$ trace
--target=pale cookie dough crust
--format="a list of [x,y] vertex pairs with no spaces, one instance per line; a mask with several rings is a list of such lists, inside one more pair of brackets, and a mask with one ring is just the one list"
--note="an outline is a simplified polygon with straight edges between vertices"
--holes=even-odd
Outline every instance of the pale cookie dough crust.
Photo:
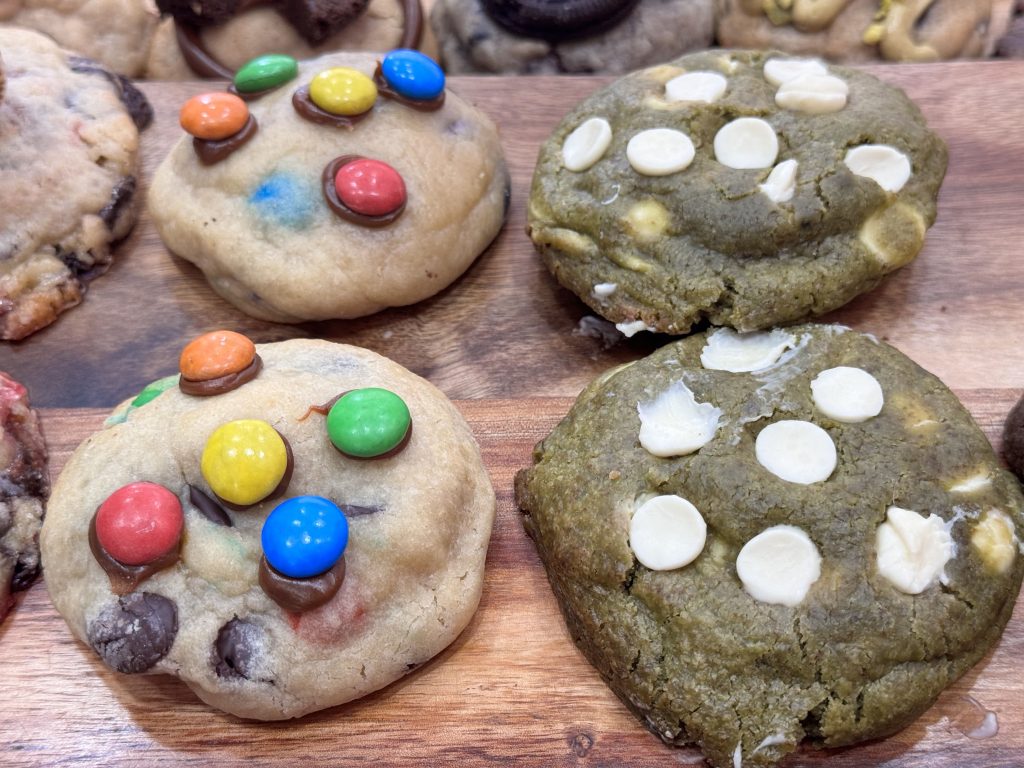
[[[182,561],[142,582],[129,597],[136,609],[165,597],[177,607],[177,632],[166,655],[145,671],[179,676],[205,702],[241,717],[271,720],[290,718],[355,699],[389,684],[439,653],[467,626],[480,598],[486,553],[496,500],[471,431],[451,403],[436,388],[395,363],[365,350],[321,341],[297,340],[256,347],[265,367],[256,379],[229,393],[201,398],[187,396],[174,387],[129,413],[126,421],[93,435],[75,451],[54,488],[41,543],[50,596],[76,637],[84,642],[117,602],[107,577],[89,549],[88,526],[97,507],[108,495],[129,482],[146,480],[164,485],[183,500],[185,527]],[[265,419],[290,442],[295,469],[284,499],[311,493],[364,509],[350,518],[345,577],[339,592],[326,605],[303,614],[287,614],[257,585],[261,524],[278,502],[263,502],[244,511],[229,511],[234,527],[215,526],[189,503],[186,482],[209,492],[198,465],[206,439],[221,424],[240,418]],[[413,435],[404,450],[389,459],[358,460],[345,457],[329,444],[322,415],[307,410],[351,389],[376,386],[388,388],[404,399],[413,417]],[[235,619],[239,619],[228,653],[215,649],[219,634]],[[155,630],[153,643],[140,649],[147,654],[167,636]],[[134,659],[113,655],[127,666]]]
[[[830,65],[829,72],[849,84],[848,104],[839,112],[812,115],[776,106],[776,88],[763,77],[764,60],[785,54],[718,51],[690,55],[676,61],[629,75],[581,103],[566,117],[540,151],[529,202],[529,233],[555,278],[613,323],[640,321],[653,330],[680,335],[704,320],[745,330],[764,328],[828,312],[878,284],[883,276],[912,260],[923,244],[925,231],[935,220],[937,193],[946,169],[947,152],[943,141],[927,128],[918,108],[900,91],[861,71]],[[772,126],[780,142],[776,164],[792,158],[798,160],[798,184],[793,200],[776,204],[758,189],[772,170],[734,170],[716,161],[713,141],[720,127],[740,117],[760,117]],[[661,177],[640,175],[629,165],[625,146],[635,134],[650,128],[672,128],[687,134],[695,146],[695,159],[685,170]],[[843,161],[848,148],[867,143],[890,145],[910,158],[912,177],[897,194],[889,194],[869,178],[854,175]],[[610,147],[590,169],[574,173],[563,167],[562,146],[569,134],[590,117],[605,117],[614,132]],[[665,101],[665,83],[687,71],[717,71],[729,80],[725,94],[713,104]],[[602,283],[616,286],[610,295],[597,295],[593,289]]]
[[[423,112],[380,96],[369,114],[350,130],[316,124],[297,116],[291,95],[320,71],[336,66],[350,66],[371,76],[379,58],[370,54],[334,54],[300,64],[299,77],[248,105],[260,128],[253,138],[224,161],[208,167],[199,164],[189,135],[180,140],[155,173],[149,196],[150,211],[167,248],[200,267],[215,291],[250,316],[281,322],[359,317],[389,307],[411,304],[437,293],[459,277],[496,236],[504,220],[509,180],[497,132],[491,120],[449,90],[440,110]],[[341,155],[359,155],[388,163],[403,177],[409,200],[396,223],[375,229],[345,221],[333,213],[322,196],[321,175],[328,163]],[[268,184],[288,188],[287,205],[270,211],[253,203],[253,195]]]
[[0,108],[0,339],[20,339],[54,321],[59,313],[81,301],[87,281],[107,270],[112,258],[111,245],[126,236],[135,222],[139,131],[153,116],[145,98],[125,80],[100,68],[95,62],[60,49],[46,37],[31,31],[0,28],[0,48],[3,52],[6,82]]
[[[534,450],[534,465],[516,476],[516,496],[574,640],[612,688],[644,724],[668,744],[698,744],[717,768],[772,765],[805,740],[816,746],[834,747],[886,736],[907,725],[993,646],[1010,616],[1024,572],[1024,563],[1005,523],[1024,531],[1024,502],[1017,481],[1001,467],[982,432],[947,387],[890,346],[837,326],[800,325],[789,329],[795,344],[774,365],[753,374],[704,369],[699,359],[709,334],[702,333],[668,345],[644,360],[608,371],[583,392],[564,420]],[[876,568],[875,533],[891,504],[940,517],[952,536],[956,554],[945,566],[946,583],[934,583],[917,596],[898,591]],[[796,608],[762,602],[744,591],[735,567],[742,546],[768,527],[793,525],[806,533],[821,555],[820,576]],[[677,570],[652,571],[637,563],[628,539],[631,515],[646,498],[676,493],[697,508],[707,523],[707,543],[693,562]],[[680,458],[657,458],[638,444],[638,402],[647,402],[678,381],[724,412],[714,438],[696,452]],[[767,471],[755,457],[755,438],[766,425],[784,420],[808,420],[826,431],[837,446],[838,465],[827,480],[807,485],[786,482]],[[841,423],[823,416],[813,405],[811,382],[821,371],[841,365],[862,368],[877,378],[887,398],[880,414],[861,423]]]

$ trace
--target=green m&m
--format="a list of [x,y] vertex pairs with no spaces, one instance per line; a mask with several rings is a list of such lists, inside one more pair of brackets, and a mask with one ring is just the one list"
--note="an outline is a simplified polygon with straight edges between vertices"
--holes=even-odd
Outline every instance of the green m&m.
[[271,54],[260,56],[251,60],[242,66],[235,75],[233,83],[236,90],[243,94],[250,94],[275,88],[296,77],[298,73],[297,61],[292,57],[281,54]]
[[347,392],[332,406],[327,416],[326,425],[330,441],[342,453],[355,458],[371,458],[384,455],[402,446],[411,428],[411,415],[403,399],[391,391],[381,388],[365,388]]

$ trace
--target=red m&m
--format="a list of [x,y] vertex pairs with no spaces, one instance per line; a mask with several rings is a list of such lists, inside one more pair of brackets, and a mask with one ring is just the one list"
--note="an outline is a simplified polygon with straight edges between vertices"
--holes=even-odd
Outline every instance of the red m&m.
[[391,166],[381,161],[365,158],[359,158],[345,164],[336,172],[334,184],[337,195],[341,202],[352,211],[363,216],[383,216],[399,210],[406,203],[406,187],[400,174]]
[[166,488],[155,483],[142,481],[128,484],[111,494],[100,506],[96,513],[95,528],[97,539],[104,550],[122,564],[136,566],[150,563],[172,551],[178,546],[184,523],[183,511],[178,497]]

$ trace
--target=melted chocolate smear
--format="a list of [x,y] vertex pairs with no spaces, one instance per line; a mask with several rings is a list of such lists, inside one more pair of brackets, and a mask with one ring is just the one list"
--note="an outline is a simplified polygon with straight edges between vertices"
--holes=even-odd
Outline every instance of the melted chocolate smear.
[[93,60],[82,56],[73,55],[68,57],[67,62],[72,71],[80,73],[101,75],[107,79],[117,90],[120,99],[128,111],[137,128],[141,131],[147,127],[153,121],[153,110],[143,93],[136,88],[127,78],[104,69],[100,64]]
[[187,485],[190,501],[195,508],[209,521],[217,525],[229,527],[233,527],[233,522],[225,509],[215,500],[200,489],[192,485]]
[[239,91],[233,82],[227,88],[228,92],[238,97],[247,102],[254,101],[286,85],[286,83],[256,91],[246,92]]
[[342,503],[338,505],[347,519],[375,514],[385,511],[384,507],[376,505],[370,506],[365,506],[346,504]]
[[195,396],[212,396],[222,394],[233,390],[251,381],[258,375],[262,368],[262,360],[258,354],[254,354],[253,360],[247,367],[239,371],[209,380],[199,381],[187,379],[183,376],[179,376],[179,389],[184,393]]
[[176,604],[170,600],[158,594],[144,592],[131,594],[120,598],[117,603],[107,606],[87,627],[88,642],[107,665],[116,671],[129,674],[145,672],[166,656],[173,644],[178,628]]
[[352,223],[366,227],[377,228],[387,226],[395,222],[405,210],[406,204],[405,200],[395,211],[379,216],[369,216],[355,212],[343,203],[337,193],[335,185],[335,178],[340,168],[349,163],[364,158],[358,155],[345,155],[334,159],[325,167],[321,178],[323,195],[328,205],[335,214]]
[[259,567],[259,583],[264,592],[283,609],[291,613],[300,614],[316,608],[328,602],[339,590],[345,575],[345,559],[343,555],[332,568],[320,575],[307,578],[292,578],[282,574],[271,566],[263,555]]
[[298,421],[305,421],[313,412],[326,416],[330,411],[333,406],[347,391],[336,396],[326,403],[322,405],[314,405],[310,406],[305,414],[298,419]]
[[219,678],[257,680],[259,648],[265,644],[263,627],[249,620],[235,617],[219,630],[214,646],[214,669]]
[[292,102],[294,108],[300,117],[318,124],[342,128],[352,130],[355,124],[370,114],[372,107],[361,114],[348,116],[336,115],[320,108],[310,98],[308,85],[299,88],[293,93]]
[[[292,477],[294,469],[294,458],[290,443],[286,437],[278,431],[275,430],[282,440],[284,444],[286,452],[286,466],[285,471],[279,483],[271,493],[256,503],[257,504],[277,499],[285,493]],[[244,511],[256,505],[241,505],[230,502],[218,496],[217,499],[227,508],[237,511]]]
[[108,229],[113,230],[123,211],[130,205],[136,190],[136,180],[134,176],[125,176],[113,188],[110,199],[106,206],[100,211],[99,215],[106,225]]
[[383,75],[380,61],[378,60],[373,78],[379,94],[418,111],[428,112],[440,110],[445,102],[446,91],[442,90],[438,96],[430,100],[421,100],[411,99],[394,90]]
[[99,542],[96,532],[96,514],[94,514],[90,522],[88,538],[91,551],[99,564],[108,576],[112,593],[123,596],[133,592],[139,584],[158,572],[174,564],[179,560],[182,537],[179,536],[177,546],[153,562],[136,566],[123,564],[108,553]]
[[255,117],[250,114],[248,119],[242,129],[233,135],[221,140],[206,140],[195,137],[193,139],[193,148],[201,163],[205,165],[213,165],[225,159],[245,144],[256,134],[258,127]]
[[591,36],[616,26],[630,14],[640,0],[480,0],[484,12],[499,26],[515,34],[554,41]]

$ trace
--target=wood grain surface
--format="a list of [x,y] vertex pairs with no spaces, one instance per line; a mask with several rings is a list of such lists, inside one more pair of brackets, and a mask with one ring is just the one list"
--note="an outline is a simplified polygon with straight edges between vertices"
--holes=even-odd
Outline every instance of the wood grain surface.
[[[548,433],[570,406],[571,398],[457,401],[480,443],[498,498],[498,515],[488,555],[483,599],[474,620],[447,651],[404,679],[367,698],[292,722],[260,724],[242,721],[206,707],[179,681],[166,676],[128,676],[110,672],[91,650],[73,640],[38,582],[0,628],[0,679],[3,683],[0,766],[101,765],[105,766],[262,765],[382,765],[399,767],[509,765],[538,766],[670,766],[702,764],[698,750],[668,748],[642,727],[608,689],[570,641],[533,546],[523,530],[511,493],[514,472],[528,464],[533,444]],[[893,768],[1019,768],[1024,762],[1024,624],[1018,612],[995,651],[939,698],[935,706],[908,728],[889,739],[840,750],[820,751],[806,747],[783,762],[783,768],[866,768],[883,765]],[[100,427],[106,411],[91,409],[44,409],[43,422],[56,475],[77,443]],[[957,392],[994,444],[1016,392],[993,388]],[[983,740],[966,737],[986,709],[997,713],[999,734]]]
[[[483,601],[470,627],[438,658],[391,687],[357,702],[289,723],[250,724],[212,710],[172,677],[128,677],[109,672],[91,651],[73,640],[38,582],[0,628],[0,766],[106,766],[397,765],[664,766],[701,764],[699,751],[667,749],[628,713],[573,646],[512,499],[512,477],[530,461],[530,448],[558,422],[584,384],[611,365],[639,358],[669,339],[645,336],[612,342],[573,332],[591,311],[549,277],[524,234],[525,200],[538,146],[570,106],[607,81],[607,77],[518,79],[452,78],[451,86],[497,119],[513,178],[512,204],[504,231],[464,277],[432,300],[358,320],[284,326],[249,319],[211,293],[198,270],[164,250],[145,211],[109,273],[94,283],[84,303],[49,328],[18,344],[0,344],[0,367],[26,383],[42,412],[54,477],[79,441],[99,427],[107,408],[173,368],[182,344],[194,335],[219,326],[241,330],[260,342],[309,335],[358,344],[387,355],[437,384],[458,403],[479,438],[498,497],[498,516],[489,552]],[[871,67],[873,73],[906,89],[950,146],[950,168],[940,199],[939,216],[917,261],[828,318],[884,337],[953,387],[997,447],[1004,417],[1024,386],[1024,270],[1020,256],[1024,219],[1019,212],[1024,185],[1024,63],[988,62]],[[1019,608],[997,648],[913,725],[890,739],[826,753],[806,748],[783,762],[784,768],[807,766],[918,768],[1024,767],[1024,615]],[[142,86],[156,107],[157,121],[143,137],[144,183],[179,134],[175,112],[183,99],[210,86],[196,83],[150,83]],[[985,709],[997,713],[999,734],[983,741],[966,736]]]
[[[242,331],[260,342],[309,335],[362,345],[386,355],[427,378],[453,398],[509,398],[576,395],[587,381],[610,365],[642,356],[667,340],[642,334],[606,349],[603,340],[573,333],[589,309],[552,280],[525,235],[525,203],[538,147],[569,108],[609,78],[539,78],[451,78],[451,89],[479,105],[498,122],[512,177],[512,205],[502,234],[461,279],[437,296],[413,306],[385,311],[363,319],[286,326],[253,320],[214,295],[197,269],[166,252],[145,212],[108,273],[94,282],[83,304],[63,315],[55,324],[20,343],[0,343],[0,367],[29,385],[35,404],[46,407],[107,407],[138,391],[149,381],[172,372],[183,343],[197,334],[220,326]],[[918,259],[868,294],[826,317],[886,338],[951,387],[1020,387],[1024,370],[1024,274],[1019,253],[1024,235],[1024,130],[1024,62],[973,62],[924,65],[880,65],[870,71],[906,89],[950,148],[950,168],[941,193],[938,218]],[[147,83],[142,86],[156,108],[156,121],[143,136],[143,184],[178,137],[177,110],[187,96],[211,87],[208,83]]]

